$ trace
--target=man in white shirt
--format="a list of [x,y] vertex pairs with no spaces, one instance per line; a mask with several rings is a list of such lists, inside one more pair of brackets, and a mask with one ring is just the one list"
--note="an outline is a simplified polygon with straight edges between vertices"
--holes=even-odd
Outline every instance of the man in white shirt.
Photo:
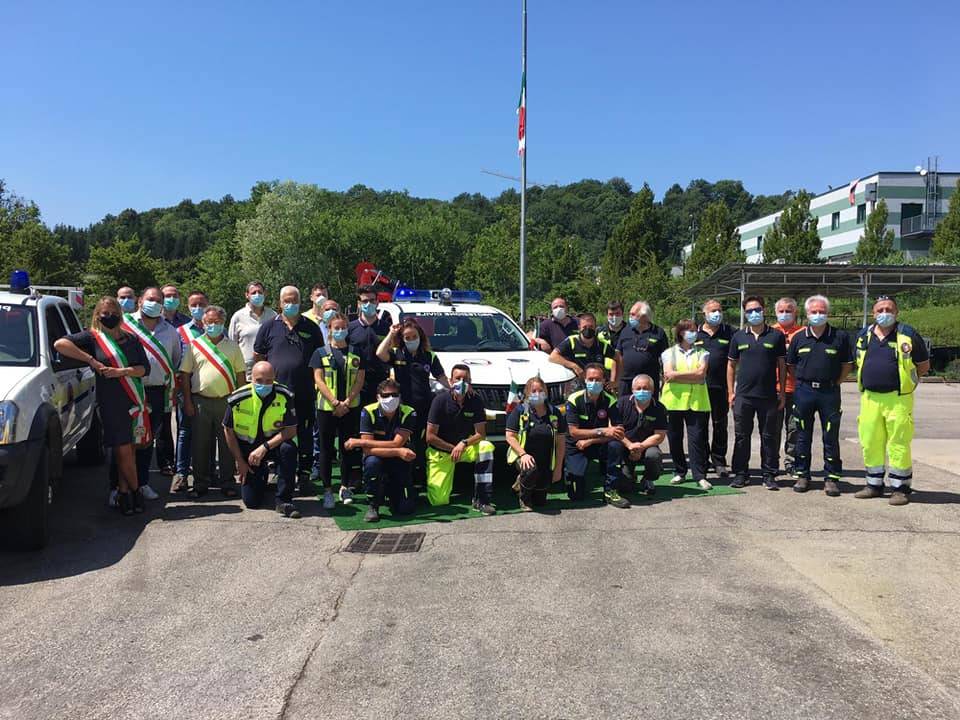
[[247,303],[233,314],[229,322],[227,337],[239,344],[245,363],[247,380],[251,380],[251,371],[254,360],[254,343],[260,326],[276,317],[277,313],[271,308],[265,305],[264,285],[258,281],[253,281],[247,284],[246,293]]

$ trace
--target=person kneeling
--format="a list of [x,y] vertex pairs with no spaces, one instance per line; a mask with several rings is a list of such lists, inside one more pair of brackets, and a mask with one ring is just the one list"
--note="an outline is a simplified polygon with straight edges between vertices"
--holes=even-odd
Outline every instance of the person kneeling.
[[473,508],[486,515],[493,515],[497,511],[492,502],[494,447],[486,438],[486,415],[482,400],[471,388],[469,366],[462,364],[453,365],[450,376],[451,388],[437,394],[431,405],[426,431],[427,451],[427,494],[430,505],[448,505],[453,485],[455,465],[462,462],[474,463],[475,485]]
[[608,504],[618,508],[630,508],[630,502],[619,494],[624,433],[615,397],[604,391],[604,367],[598,364],[592,363],[586,366],[584,374],[585,389],[574,393],[567,399],[566,412],[569,431],[566,441],[565,471],[569,498],[575,501],[587,500],[586,473],[590,460],[596,460],[605,465],[604,498]]
[[379,522],[379,508],[388,498],[391,512],[395,515],[405,515],[413,512],[415,502],[411,485],[411,468],[416,456],[415,452],[407,446],[418,423],[414,409],[401,403],[399,384],[390,378],[381,382],[377,389],[378,402],[364,406],[360,419],[360,438],[349,438],[344,445],[347,450],[363,449],[363,479],[371,502],[363,520],[370,522]]
[[664,440],[668,427],[666,408],[653,398],[654,382],[649,375],[639,374],[632,380],[632,394],[621,397],[618,401],[618,407],[625,434],[622,446],[627,457],[622,457],[624,482],[620,489],[628,493],[634,490],[637,465],[642,463],[644,469],[642,481],[643,490],[649,497],[655,494],[655,482],[662,473],[662,454],[659,446]]
[[267,485],[268,460],[275,462],[277,472],[276,511],[288,518],[300,518],[301,514],[292,501],[298,462],[298,450],[293,440],[298,432],[293,393],[284,386],[275,382],[275,370],[269,362],[263,361],[254,364],[251,370],[252,383],[237,390],[227,398],[227,407],[223,420],[226,443],[235,461],[241,484],[241,495],[244,505],[251,510],[262,506]]
[[548,485],[561,481],[565,451],[566,419],[557,408],[548,402],[546,385],[539,376],[528,379],[524,389],[524,402],[513,409],[506,421],[506,439],[509,446],[507,460],[516,467],[518,475],[513,489],[518,492],[521,511],[531,511],[532,507],[546,504]]

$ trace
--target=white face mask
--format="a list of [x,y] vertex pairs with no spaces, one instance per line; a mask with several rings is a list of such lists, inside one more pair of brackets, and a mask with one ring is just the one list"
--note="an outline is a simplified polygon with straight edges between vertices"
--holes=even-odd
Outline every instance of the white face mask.
[[562,307],[557,307],[552,309],[552,315],[556,320],[561,321],[566,318],[566,308]]
[[400,397],[379,397],[379,403],[381,408],[384,412],[391,413],[397,409],[400,403]]

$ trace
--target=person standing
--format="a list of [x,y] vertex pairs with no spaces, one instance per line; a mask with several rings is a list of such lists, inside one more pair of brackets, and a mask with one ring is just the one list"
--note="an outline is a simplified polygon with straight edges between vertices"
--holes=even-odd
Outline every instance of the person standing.
[[621,301],[616,300],[608,302],[606,313],[607,323],[598,330],[598,338],[607,342],[615,351],[621,334],[625,326],[623,305]]
[[329,322],[334,315],[341,312],[339,304],[334,300],[328,298],[323,303],[321,307],[321,313],[317,318],[316,322],[321,331],[323,338],[325,344],[329,344]]
[[377,387],[388,375],[388,369],[376,356],[378,347],[385,337],[389,335],[393,322],[390,312],[384,311],[378,316],[377,292],[373,286],[365,285],[357,289],[357,300],[358,318],[348,324],[348,344],[362,356],[366,369],[364,389],[361,394],[361,402],[365,405],[376,401]]
[[482,399],[471,389],[471,375],[469,366],[457,363],[451,370],[449,389],[439,392],[433,399],[429,413],[426,433],[427,451],[427,496],[431,506],[447,505],[452,491],[455,467],[459,463],[473,463],[475,484],[472,507],[486,516],[495,514],[496,508],[492,501],[494,446],[486,437],[486,415]]
[[136,292],[132,287],[127,286],[123,286],[117,289],[116,299],[123,313],[127,314],[135,312],[138,304],[138,300]]
[[881,294],[873,306],[875,322],[860,331],[856,343],[857,380],[861,395],[860,413],[858,417],[858,431],[866,472],[866,486],[855,494],[857,499],[882,498],[885,474],[889,474],[891,493],[889,504],[900,507],[909,503],[913,477],[911,447],[914,430],[913,414],[914,394],[920,378],[930,370],[929,354],[922,337],[909,325],[898,322],[898,307],[894,298]]
[[663,352],[662,359],[664,379],[660,400],[668,412],[668,439],[675,470],[671,483],[678,484],[685,481],[688,464],[684,452],[684,426],[686,428],[689,464],[694,480],[704,490],[709,491],[713,487],[706,478],[708,450],[707,439],[707,427],[710,415],[710,399],[705,381],[709,357],[709,351],[695,345],[697,334],[697,325],[693,320],[680,320],[674,330],[676,344]]
[[[176,443],[173,437],[172,424],[173,409],[165,414],[161,428],[156,433],[156,450],[161,474],[168,476],[174,475],[176,471]],[[187,315],[178,311],[181,302],[179,289],[174,285],[168,284],[161,287],[160,291],[163,297],[163,310],[162,319],[176,332],[177,328],[190,322],[191,318]],[[173,368],[174,386],[176,386],[176,364]],[[176,404],[178,394],[175,387],[173,402]]]
[[[178,428],[175,455],[175,471],[171,484],[171,493],[187,492],[189,488],[188,479],[191,470],[192,454],[192,418],[184,412],[184,390],[178,380],[177,416]],[[209,302],[205,293],[196,289],[188,294],[188,307],[191,321],[177,327],[181,351],[181,358],[187,353],[194,340],[204,335],[203,316]]]
[[538,348],[548,353],[560,346],[565,339],[578,331],[579,327],[578,321],[574,318],[569,316],[567,301],[562,297],[555,297],[551,303],[551,316],[541,321],[535,341]]
[[523,401],[512,410],[506,421],[507,460],[518,473],[514,488],[518,494],[521,511],[529,511],[546,503],[548,489],[551,483],[560,483],[563,475],[567,426],[563,412],[549,403],[546,385],[538,375],[527,380],[524,388]]
[[841,417],[841,384],[854,366],[851,344],[847,333],[828,324],[829,300],[820,294],[808,297],[804,304],[808,324],[802,332],[795,335],[787,350],[788,377],[793,375],[795,382],[793,416],[797,433],[795,463],[796,481],[792,490],[805,493],[809,488],[813,421],[815,412],[819,414],[823,445],[824,469],[827,476],[824,485],[825,495],[840,496],[839,482],[842,472],[839,436]]
[[654,381],[655,387],[654,391],[657,396],[661,382],[660,355],[670,345],[663,329],[652,323],[652,311],[647,301],[637,301],[630,309],[628,327],[621,333],[616,350],[615,361],[618,367],[619,395],[630,395],[633,377],[639,374],[649,375]]
[[785,338],[781,332],[767,325],[764,320],[764,304],[762,298],[749,295],[743,303],[747,327],[735,332],[730,345],[727,375],[728,401],[734,412],[735,437],[732,464],[734,479],[729,486],[740,489],[750,483],[749,465],[754,418],[758,421],[761,438],[761,469],[764,486],[769,490],[779,490],[776,479],[779,462],[776,430],[777,409],[783,407],[785,400]]
[[222,422],[225,440],[235,463],[241,483],[241,495],[245,508],[254,509],[262,506],[267,487],[268,462],[274,461],[277,472],[277,486],[275,500],[276,513],[296,520],[302,515],[293,502],[297,468],[297,449],[294,443],[297,430],[293,394],[285,387],[275,382],[275,372],[268,362],[258,362],[251,368],[252,382],[238,389],[228,397],[226,410]]
[[707,390],[711,408],[712,436],[710,443],[710,461],[718,476],[725,480],[729,475],[729,467],[727,463],[729,405],[726,378],[730,345],[734,330],[730,325],[723,322],[723,315],[721,303],[713,298],[703,304],[702,308],[705,322],[699,328],[695,345],[709,352],[706,380]]
[[247,377],[250,378],[255,356],[254,347],[257,335],[261,326],[277,317],[276,311],[265,305],[264,285],[258,281],[251,281],[246,288],[247,303],[235,312],[230,319],[227,334],[229,338],[239,345],[244,358]]
[[63,356],[86,363],[96,372],[96,397],[101,419],[104,446],[110,448],[118,469],[119,492],[116,503],[123,515],[144,512],[143,497],[139,489],[134,446],[146,443],[151,431],[141,379],[147,371],[148,361],[141,345],[136,338],[123,331],[121,306],[114,297],[102,297],[93,309],[91,329],[64,336],[55,341],[54,349]]
[[[797,431],[792,410],[794,400],[795,380],[788,374],[785,380],[785,386],[786,390],[784,408],[777,411],[776,441],[779,453],[781,435],[783,435],[784,471],[789,475],[794,474],[796,435]],[[776,302],[775,309],[777,320],[773,327],[784,334],[786,346],[788,352],[793,336],[805,329],[798,322],[798,304],[795,299],[788,297],[783,297]],[[784,384],[784,379],[780,377],[780,383]]]
[[294,286],[284,286],[280,292],[281,314],[269,321],[261,324],[254,343],[254,353],[256,361],[264,360],[270,362],[275,371],[277,381],[293,392],[295,400],[295,413],[298,421],[299,491],[302,495],[316,495],[310,476],[313,465],[313,427],[316,420],[316,399],[313,373],[310,364],[316,350],[323,346],[322,334],[316,324],[302,316],[299,289]]
[[320,282],[313,285],[310,292],[310,305],[309,309],[303,312],[303,316],[319,326],[321,323],[323,308],[329,297],[329,292],[326,283]]
[[176,328],[191,322],[191,317],[179,311],[181,301],[179,289],[174,284],[168,284],[161,287],[160,290],[163,297],[163,319],[172,326]]
[[348,439],[357,436],[360,411],[360,395],[365,381],[366,365],[362,354],[348,343],[347,319],[338,313],[330,321],[330,344],[316,349],[309,364],[313,371],[316,394],[316,424],[320,438],[319,454],[317,460],[317,474],[324,488],[323,509],[331,510],[336,506],[332,491],[332,467],[335,439],[340,450],[340,484],[339,496],[342,503],[351,505],[354,493],[350,483],[351,472],[358,464],[355,452],[346,447]]
[[604,379],[603,366],[598,364],[587,365],[584,375],[584,389],[570,395],[566,403],[566,417],[568,430],[565,453],[565,475],[569,499],[576,501],[585,501],[589,494],[586,479],[589,462],[596,459],[605,469],[604,499],[607,504],[619,508],[630,508],[630,501],[620,495],[619,488],[621,481],[624,431],[619,414],[616,397],[604,390]]
[[550,361],[561,365],[572,371],[579,379],[583,379],[585,367],[594,362],[604,367],[606,380],[614,386],[617,381],[617,368],[614,349],[604,340],[597,336],[596,319],[592,313],[582,313],[579,318],[579,332],[564,339],[559,346],[555,346],[549,357]]
[[184,351],[180,366],[181,384],[184,394],[184,414],[190,418],[193,468],[193,497],[203,497],[209,492],[215,449],[219,460],[219,486],[224,497],[237,497],[234,458],[227,445],[223,429],[223,419],[226,413],[227,399],[237,388],[246,385],[243,357],[238,345],[224,335],[226,312],[221,306],[208,305],[203,314],[204,335],[198,338]]
[[624,452],[622,459],[622,471],[626,481],[622,491],[633,492],[635,488],[636,466],[642,463],[644,468],[642,483],[644,492],[649,496],[655,496],[655,482],[663,472],[661,446],[668,430],[667,412],[663,405],[654,398],[653,392],[654,384],[652,379],[643,373],[633,378],[631,395],[621,397],[616,401],[625,435],[622,441]]

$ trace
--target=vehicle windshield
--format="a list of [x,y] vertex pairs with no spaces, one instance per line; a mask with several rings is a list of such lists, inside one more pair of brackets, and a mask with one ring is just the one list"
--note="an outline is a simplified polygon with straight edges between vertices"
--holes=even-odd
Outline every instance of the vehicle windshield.
[[0,366],[36,366],[38,362],[38,349],[36,325],[33,308],[16,305],[6,305],[0,304]]
[[429,339],[433,351],[456,351],[473,352],[496,351],[516,351],[529,349],[529,341],[512,320],[500,312],[458,312],[453,313],[445,312],[430,312],[402,313],[402,319],[412,318],[418,322]]

